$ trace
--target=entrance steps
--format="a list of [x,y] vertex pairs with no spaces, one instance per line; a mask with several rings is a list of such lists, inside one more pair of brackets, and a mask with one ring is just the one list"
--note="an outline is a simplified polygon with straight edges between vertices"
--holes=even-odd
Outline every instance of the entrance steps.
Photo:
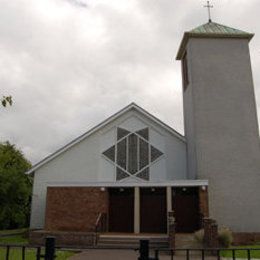
[[175,247],[179,249],[194,248],[192,249],[200,248],[200,246],[196,240],[195,241],[194,234],[192,233],[177,233],[175,237]]
[[[141,239],[146,239],[150,241],[150,248],[168,248],[168,238],[167,234],[138,234],[140,235],[133,234],[101,233],[98,240],[97,245],[98,248],[120,248],[124,249],[133,248],[139,248],[139,244]],[[177,233],[175,239],[175,248],[180,249],[184,249],[188,248],[193,249],[199,248],[201,247],[195,239],[193,233]]]
[[[192,249],[196,249],[201,248],[201,245],[196,241],[194,237],[194,233],[177,233],[175,237],[175,245],[176,249]],[[193,251],[191,250],[190,253],[191,256],[196,256],[201,254],[201,252],[197,251]],[[177,250],[176,255],[186,255],[186,251],[178,251]]]
[[161,235],[153,234],[137,234],[139,235],[133,234],[100,234],[97,244],[98,249],[99,248],[106,248],[135,249],[139,248],[139,244],[141,239],[146,239],[150,241],[150,247],[153,248],[167,248],[168,246],[168,238],[167,234],[159,234]]

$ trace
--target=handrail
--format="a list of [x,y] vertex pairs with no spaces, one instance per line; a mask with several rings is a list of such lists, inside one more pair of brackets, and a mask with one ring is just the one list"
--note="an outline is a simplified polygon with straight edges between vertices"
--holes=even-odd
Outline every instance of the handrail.
[[95,224],[95,228],[97,228],[97,226],[98,226],[102,216],[102,213],[99,213]]
[[95,244],[97,244],[99,238],[99,234],[97,233],[102,232],[108,231],[107,230],[107,214],[103,212],[100,212],[98,215],[95,225],[95,231],[96,237]]
[[106,216],[107,214],[103,212],[100,212],[98,215],[95,225],[95,229],[96,233],[99,232],[98,228],[99,229],[100,227],[101,231],[100,229],[101,232],[105,232],[107,228],[106,220]]

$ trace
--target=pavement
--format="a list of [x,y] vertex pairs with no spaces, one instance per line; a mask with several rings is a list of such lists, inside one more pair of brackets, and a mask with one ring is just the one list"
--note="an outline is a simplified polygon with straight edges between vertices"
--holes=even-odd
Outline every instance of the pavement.
[[[80,253],[73,256],[68,259],[71,260],[137,260],[139,255],[138,251],[131,250],[113,249],[108,250],[102,249],[91,249],[89,250],[85,250]],[[163,254],[158,258],[161,260],[171,260],[171,256],[169,255]],[[175,255],[173,260],[184,260],[186,259],[185,255]],[[201,256],[197,255],[195,255],[190,257],[191,260],[201,260]],[[210,256],[207,256],[206,259],[209,260],[215,260],[218,258]],[[150,257],[154,257],[154,253],[150,253]]]
[[138,258],[138,252],[133,250],[123,250],[119,249],[107,250],[101,249],[103,250],[97,249],[92,249],[90,250],[85,250],[80,253],[73,256],[68,259],[71,260],[104,260],[102,259],[109,260],[137,260]]

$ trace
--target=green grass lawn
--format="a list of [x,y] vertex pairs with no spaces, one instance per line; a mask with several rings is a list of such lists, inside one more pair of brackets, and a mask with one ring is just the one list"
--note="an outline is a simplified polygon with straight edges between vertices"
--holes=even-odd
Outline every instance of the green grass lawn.
[[27,229],[29,228],[23,228],[21,229],[6,230],[0,230],[0,236],[3,235],[10,235],[18,233],[24,233],[29,230]]
[[[22,236],[24,235],[14,235],[10,236],[0,237],[0,244],[17,245],[27,245],[28,243],[28,239],[24,237]],[[17,260],[22,259],[22,248],[12,248],[11,246],[9,253],[9,260]],[[57,250],[56,252],[57,258],[54,259],[59,260],[65,260],[69,258],[71,256],[75,254],[74,252]],[[36,258],[36,249],[32,249],[28,248],[25,252],[26,252],[25,259],[28,260],[35,260]],[[2,247],[0,247],[0,259],[5,259],[6,253],[6,248]],[[44,253],[43,248],[41,254],[43,254]]]
[[19,244],[24,245],[28,244],[28,239],[26,238],[22,235],[15,235],[11,236],[8,236],[0,237],[0,244]]
[[[18,248],[11,248],[9,252],[9,260],[17,260],[22,259],[22,249]],[[63,251],[57,251],[56,253],[57,257],[54,259],[59,260],[65,260],[67,259],[74,254],[73,252]],[[26,249],[25,259],[28,260],[35,260],[36,258],[36,249]],[[5,259],[6,253],[6,249],[0,247],[0,259]],[[42,253],[43,255],[43,250]]]
[[[235,258],[247,258],[247,251],[243,250],[236,250],[235,256],[237,257]],[[259,258],[260,260],[260,250],[251,250],[250,253],[251,258]],[[227,252],[226,250],[221,252],[221,256],[224,257],[232,258],[232,251],[228,250]],[[231,247],[236,249],[243,248],[255,248],[260,249],[260,245],[251,245],[247,246],[241,246]]]

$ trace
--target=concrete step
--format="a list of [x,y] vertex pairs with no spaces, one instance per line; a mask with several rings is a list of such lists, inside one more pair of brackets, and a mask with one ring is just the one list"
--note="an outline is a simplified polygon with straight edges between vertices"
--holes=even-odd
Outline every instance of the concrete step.
[[168,239],[167,235],[157,236],[141,235],[137,236],[129,235],[100,235],[97,245],[97,247],[102,248],[139,248],[140,240],[143,239],[148,239],[150,242],[150,247],[153,248],[167,248],[168,246]]
[[194,249],[202,247],[197,243],[197,242],[194,237],[194,236],[193,232],[191,235],[190,233],[186,234],[178,234],[177,232],[175,239],[175,247],[179,249],[188,248],[194,248]]

